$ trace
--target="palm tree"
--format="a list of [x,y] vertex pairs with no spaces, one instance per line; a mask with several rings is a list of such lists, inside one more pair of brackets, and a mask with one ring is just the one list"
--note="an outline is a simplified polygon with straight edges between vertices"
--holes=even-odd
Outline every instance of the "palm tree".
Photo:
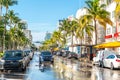
[[[4,15],[6,16],[9,8],[9,6],[14,6],[12,5],[17,4],[17,1],[15,0],[3,0],[2,6],[3,5],[6,9],[6,14]],[[5,40],[6,28],[8,18],[7,17],[5,17],[5,21],[6,19],[4,27],[3,40],[3,53],[5,50]]]
[[5,0],[0,0],[0,16],[2,16],[2,12],[3,2]]
[[78,18],[78,25],[76,31],[76,36],[79,40],[79,42],[80,40],[82,45],[82,41],[84,38],[85,34],[86,34],[90,37],[92,37],[92,32],[94,31],[94,27],[91,25],[89,24],[93,21],[89,20],[91,19],[91,16],[81,16],[79,20]]
[[59,46],[59,47],[63,47],[63,43],[65,45],[66,40],[65,39],[62,33],[60,32],[62,31],[57,30],[59,31],[54,31],[52,35],[52,39],[55,40],[56,44],[60,45]]
[[10,5],[11,6],[12,6],[18,3],[17,0],[3,0],[3,5],[6,9],[6,15],[7,13]]
[[69,23],[68,19],[64,19],[60,22],[59,26],[60,25],[59,29],[62,33],[63,31],[64,36],[67,37],[69,32],[69,25],[68,27]]
[[120,11],[120,0],[114,0],[116,3],[116,9],[115,10],[117,16]]
[[64,19],[60,25],[62,26],[59,28],[61,32],[62,30],[64,34],[65,32],[64,36],[65,34],[65,37],[71,36],[71,40],[72,52],[73,50],[73,37],[75,36],[75,32],[77,28],[77,21],[75,20],[70,21],[69,19]]
[[[92,32],[94,31],[94,27],[91,25],[89,24],[93,21],[90,20],[91,16],[82,16],[77,20],[78,24],[76,31],[76,35],[77,39],[79,39],[80,42],[81,40],[81,47],[83,45],[82,42],[84,40],[86,40],[85,37],[86,36],[89,36],[91,40],[92,36]],[[81,55],[82,53],[82,48],[81,50]],[[86,35],[86,34],[87,34],[88,35]],[[88,39],[88,38],[87,37],[87,39]],[[87,45],[87,44],[86,43],[86,45]]]
[[95,29],[95,35],[96,41],[95,39],[95,44],[97,44],[97,22],[101,25],[106,29],[106,24],[108,24],[113,25],[113,24],[109,17],[109,11],[108,13],[105,9],[105,6],[107,5],[103,4],[100,5],[99,0],[88,0],[87,2],[86,0],[87,7],[84,7],[87,9],[88,13],[89,14],[85,16],[91,16],[92,18],[91,19],[93,20]]
[[4,27],[4,22],[3,17],[0,22],[0,46],[2,49],[0,50],[1,53],[1,50],[3,51],[3,37]]
[[22,29],[26,29],[27,28],[26,24],[27,26],[27,23],[21,21],[19,22],[18,23],[18,28],[22,30]]
[[15,12],[13,10],[9,10],[7,14],[7,15],[9,19],[9,23],[10,29],[13,25],[14,27],[14,21],[17,16],[16,17],[17,13],[13,13]]

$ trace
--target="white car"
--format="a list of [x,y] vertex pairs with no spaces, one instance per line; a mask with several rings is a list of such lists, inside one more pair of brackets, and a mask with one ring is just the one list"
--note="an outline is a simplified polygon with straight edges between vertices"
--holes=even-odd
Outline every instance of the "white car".
[[97,56],[93,58],[93,64],[97,64],[101,67],[103,62],[103,58],[104,59],[110,55],[116,52],[112,51],[106,50],[100,50],[98,51],[97,52]]
[[118,68],[120,69],[120,55],[113,54],[109,55],[107,58],[106,57],[103,61],[102,67],[107,67],[111,69]]

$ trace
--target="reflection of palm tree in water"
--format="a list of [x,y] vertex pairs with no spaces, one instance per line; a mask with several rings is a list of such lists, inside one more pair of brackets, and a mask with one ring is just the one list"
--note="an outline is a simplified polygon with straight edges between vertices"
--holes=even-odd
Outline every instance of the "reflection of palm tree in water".
[[73,80],[73,70],[72,72],[73,68],[73,62],[74,61],[70,60],[70,64],[68,64],[68,66],[67,71],[68,69],[67,73],[68,77],[67,75],[68,79],[69,80]]

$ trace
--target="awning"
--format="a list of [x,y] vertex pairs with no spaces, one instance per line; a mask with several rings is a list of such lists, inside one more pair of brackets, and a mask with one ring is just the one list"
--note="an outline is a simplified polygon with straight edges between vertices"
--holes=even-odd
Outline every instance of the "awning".
[[98,48],[111,48],[120,47],[120,41],[114,41],[116,42],[111,42],[99,44],[93,47]]
[[54,48],[54,51],[58,51],[60,49],[58,48]]

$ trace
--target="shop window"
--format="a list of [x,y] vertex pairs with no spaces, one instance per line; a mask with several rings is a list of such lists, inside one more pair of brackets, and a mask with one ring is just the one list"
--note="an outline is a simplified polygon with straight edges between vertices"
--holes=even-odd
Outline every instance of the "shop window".
[[112,29],[112,32],[113,34],[116,33],[116,29],[115,25]]
[[107,28],[107,33],[105,34],[109,35],[111,33],[111,29],[109,28]]
[[112,18],[116,17],[115,16],[115,11],[112,11]]

